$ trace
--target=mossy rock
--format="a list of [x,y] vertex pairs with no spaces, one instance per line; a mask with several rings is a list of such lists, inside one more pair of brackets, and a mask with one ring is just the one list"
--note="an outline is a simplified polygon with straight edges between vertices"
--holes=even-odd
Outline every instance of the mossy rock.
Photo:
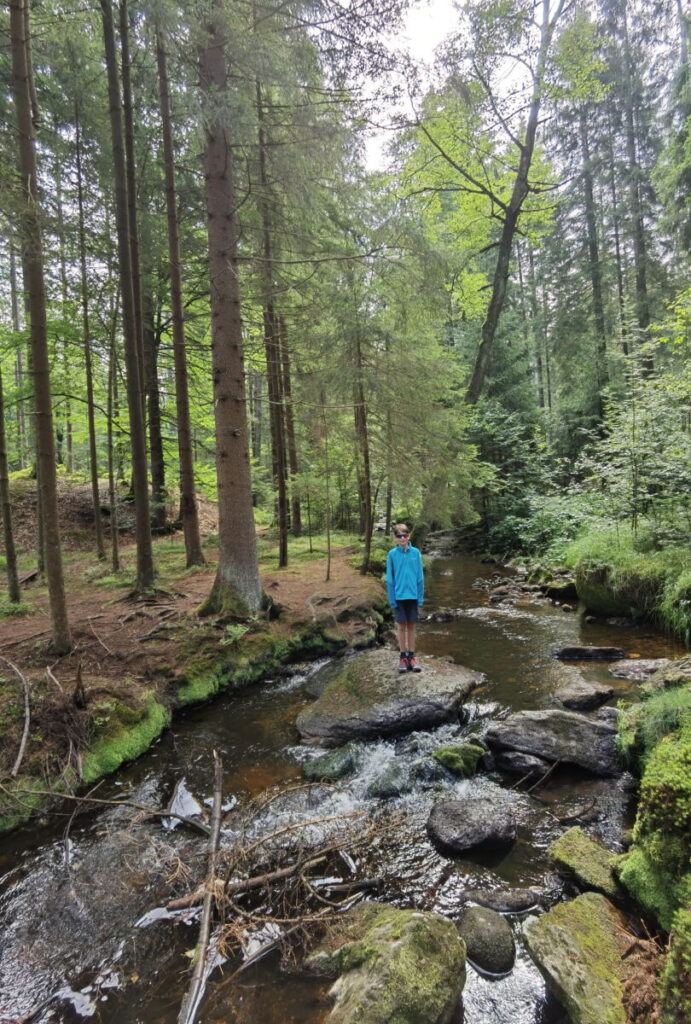
[[634,842],[644,846],[652,860],[674,875],[689,868],[689,851],[691,847],[691,721],[679,733],[666,736],[653,750],[648,760],[641,782],[639,806],[633,833]]
[[627,967],[621,957],[632,939],[624,929],[622,917],[607,899],[600,894],[588,892],[570,902],[558,904],[542,916],[529,922],[524,932],[530,953],[556,995],[567,1011],[571,1024],[626,1024],[627,1014],[622,1003]]
[[621,890],[614,873],[614,868],[617,858],[587,836],[580,827],[575,826],[568,830],[550,846],[548,853],[559,873],[576,883],[579,888],[599,892],[614,902],[621,897]]
[[330,930],[319,949],[308,958],[307,964],[312,970],[338,978],[329,993],[335,1005],[327,1019],[330,1024],[449,1024],[455,1017],[465,979],[465,946],[452,922],[433,913],[397,909],[382,904],[364,903],[350,911]]
[[349,743],[341,747],[323,754],[304,764],[303,771],[305,778],[311,781],[335,781],[349,775],[355,770],[356,764],[357,744]]
[[455,746],[444,747],[433,752],[434,759],[454,774],[465,779],[476,773],[478,761],[488,752],[483,748],[475,744],[468,743]]

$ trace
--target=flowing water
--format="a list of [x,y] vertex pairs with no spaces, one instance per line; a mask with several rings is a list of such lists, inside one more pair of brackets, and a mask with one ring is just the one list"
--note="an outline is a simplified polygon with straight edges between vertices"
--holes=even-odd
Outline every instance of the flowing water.
[[[186,712],[146,756],[97,787],[98,798],[167,807],[176,786],[180,813],[194,813],[195,800],[210,802],[213,749],[224,759],[226,806],[223,841],[230,842],[238,828],[236,816],[249,797],[272,796],[254,815],[246,833],[253,841],[301,820],[314,822],[305,832],[311,842],[327,840],[357,813],[362,823],[397,823],[344,861],[342,874],[379,879],[378,897],[399,906],[433,910],[457,918],[464,889],[535,888],[536,898],[559,895],[559,882],[551,874],[545,849],[565,828],[558,820],[588,808],[586,830],[614,850],[631,819],[631,779],[602,780],[580,773],[556,773],[533,795],[511,788],[517,780],[489,773],[464,782],[430,771],[434,749],[483,731],[493,718],[510,710],[545,706],[554,683],[553,649],[572,644],[617,646],[640,657],[680,657],[681,646],[642,627],[587,624],[537,595],[524,595],[512,605],[487,606],[487,588],[496,568],[464,555],[428,561],[429,611],[442,607],[458,609],[453,622],[425,622],[419,629],[418,651],[451,659],[484,673],[487,681],[472,694],[461,721],[394,739],[358,744],[355,775],[336,785],[296,791],[305,761],[323,752],[299,744],[293,721],[310,699],[304,684],[321,666],[304,666],[285,678]],[[172,887],[186,892],[203,872],[205,841],[185,828],[133,821],[132,809],[111,806],[74,817],[70,806],[59,821],[29,828],[0,841],[0,1024],[15,1021],[174,1024],[188,978],[186,953],[195,945],[198,921],[194,911],[172,916],[163,909]],[[227,964],[212,975],[199,1020],[229,1024],[320,1024],[328,1014],[324,982],[280,971],[275,955],[268,955],[237,978],[231,978],[235,964]],[[512,803],[519,827],[517,840],[506,853],[451,859],[439,855],[426,838],[425,821],[441,787],[447,796],[468,789]],[[466,1024],[556,1024],[563,1016],[522,946],[525,914],[509,916],[519,947],[516,965],[509,977],[489,979],[470,968],[463,998]],[[610,678],[605,664],[581,665],[585,677],[615,685],[615,700],[635,694],[636,684]],[[371,793],[395,765],[404,781],[402,796],[382,801]],[[267,935],[247,937],[250,953]]]

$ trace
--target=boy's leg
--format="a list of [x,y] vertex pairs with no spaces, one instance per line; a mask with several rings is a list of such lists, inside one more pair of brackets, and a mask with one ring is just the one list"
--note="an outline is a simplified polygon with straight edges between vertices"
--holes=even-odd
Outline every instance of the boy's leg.
[[415,654],[416,622],[412,622],[408,624],[408,646],[407,650],[408,658],[408,667],[410,671],[416,672],[420,672],[421,668]]

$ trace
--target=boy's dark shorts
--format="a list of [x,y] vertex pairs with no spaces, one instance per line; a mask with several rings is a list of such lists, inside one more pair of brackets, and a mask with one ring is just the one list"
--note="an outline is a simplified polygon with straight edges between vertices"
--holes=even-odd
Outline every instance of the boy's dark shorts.
[[418,606],[417,600],[413,599],[398,600],[395,609],[395,618],[397,623],[415,623],[419,621]]

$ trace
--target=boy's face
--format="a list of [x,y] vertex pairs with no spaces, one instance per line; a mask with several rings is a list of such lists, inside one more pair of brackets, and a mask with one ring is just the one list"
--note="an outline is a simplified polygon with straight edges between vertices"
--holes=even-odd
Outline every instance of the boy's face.
[[397,546],[405,548],[409,542],[409,533],[407,529],[400,528],[394,532],[394,538]]

